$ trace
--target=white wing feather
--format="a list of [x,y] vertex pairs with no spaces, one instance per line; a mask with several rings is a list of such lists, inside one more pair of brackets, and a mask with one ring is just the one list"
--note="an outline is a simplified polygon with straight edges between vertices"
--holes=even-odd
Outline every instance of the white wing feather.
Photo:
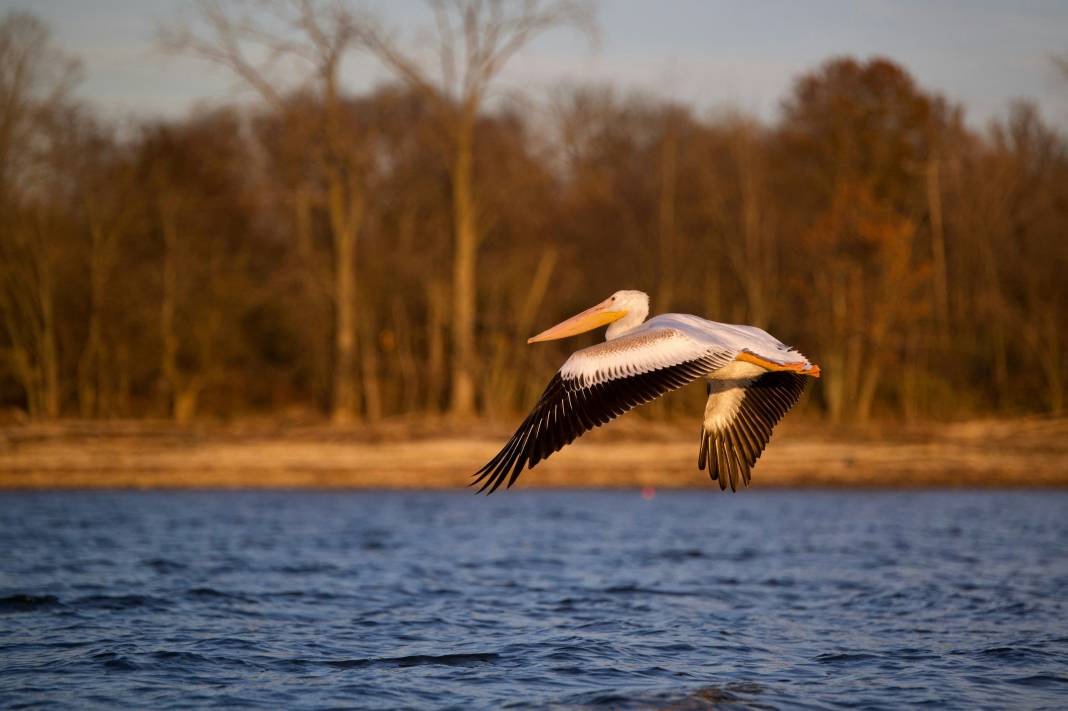
[[680,364],[711,355],[716,355],[727,361],[732,360],[743,350],[779,364],[808,364],[806,358],[759,328],[713,322],[695,316],[679,314],[665,314],[653,318],[623,336],[574,352],[559,370],[561,377],[587,387],[617,378],[628,377]]

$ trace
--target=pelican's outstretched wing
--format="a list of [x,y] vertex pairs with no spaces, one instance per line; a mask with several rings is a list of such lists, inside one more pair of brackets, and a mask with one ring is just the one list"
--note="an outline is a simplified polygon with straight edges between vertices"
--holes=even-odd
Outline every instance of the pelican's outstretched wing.
[[788,371],[770,371],[752,377],[733,379],[715,379],[710,381],[708,387],[709,392],[701,434],[701,444],[697,466],[703,470],[707,464],[710,477],[714,480],[718,479],[721,490],[729,486],[735,492],[740,479],[745,486],[749,485],[751,470],[767,444],[775,425],[796,403],[805,387],[805,380],[811,373],[802,374]]
[[536,405],[501,451],[475,475],[474,485],[481,483],[480,491],[494,492],[507,478],[509,488],[525,467],[531,468],[587,431],[603,424],[631,409],[704,376],[730,363],[740,351],[695,336],[689,329],[657,326],[655,318],[632,333],[576,352],[569,358],[550,382]]

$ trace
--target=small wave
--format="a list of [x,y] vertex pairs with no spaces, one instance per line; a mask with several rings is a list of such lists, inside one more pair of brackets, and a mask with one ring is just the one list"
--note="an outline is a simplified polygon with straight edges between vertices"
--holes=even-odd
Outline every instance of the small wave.
[[682,562],[691,559],[705,558],[705,553],[699,549],[669,549],[658,553],[658,557],[664,560],[675,562]]
[[76,608],[84,608],[108,610],[123,610],[143,608],[160,609],[167,607],[167,601],[157,597],[142,595],[91,595],[74,600],[71,605]]
[[275,598],[290,599],[302,599],[314,601],[332,601],[342,597],[333,593],[322,591],[294,590],[282,590],[276,592],[260,593],[258,597],[271,599]]
[[877,659],[879,655],[868,653],[826,653],[815,656],[814,661],[821,663],[830,663],[834,664],[841,663],[853,663]]
[[744,696],[751,695],[760,695],[763,691],[763,686],[754,682],[743,682],[730,682],[724,686],[710,686],[699,688],[686,698],[715,705],[742,701]]
[[296,563],[298,564],[285,565],[273,568],[272,571],[286,574],[305,575],[333,572],[338,570],[337,566],[329,563]]
[[671,596],[694,596],[695,593],[685,591],[667,590],[650,588],[634,585],[619,585],[617,586],[611,586],[602,590],[601,592],[612,594],[641,594]]
[[18,593],[0,598],[0,613],[11,613],[30,612],[62,605],[58,598],[52,595],[37,595]]
[[142,565],[151,569],[158,573],[165,574],[173,573],[187,569],[188,565],[167,559],[163,558],[152,558],[142,561]]
[[576,662],[584,660],[584,655],[582,654],[564,650],[555,650],[541,655],[542,659],[555,662]]
[[90,656],[91,660],[109,671],[135,671],[140,669],[141,667],[127,656],[112,652],[101,652]]
[[255,600],[251,597],[242,593],[228,592],[208,587],[197,587],[187,591],[187,596],[195,598],[222,600],[232,600],[242,602],[254,602]]
[[209,651],[226,650],[240,651],[244,653],[257,652],[264,652],[265,648],[260,644],[251,640],[238,637],[213,637],[197,640],[192,646],[201,647]]
[[1009,680],[1010,683],[1023,686],[1043,688],[1063,688],[1068,685],[1068,677],[1051,674],[1041,673]]
[[1045,651],[1025,647],[1001,646],[988,648],[979,652],[979,656],[989,657],[1005,661],[1024,662],[1030,662],[1035,660],[1054,656]]
[[165,650],[157,650],[148,654],[149,658],[166,666],[172,666],[185,667],[200,664],[208,664],[212,661],[209,657],[193,652]]
[[598,708],[625,709],[678,709],[753,708],[767,708],[750,698],[762,694],[763,688],[759,684],[748,682],[732,682],[722,686],[710,685],[690,690],[669,691],[609,692],[602,691],[571,696],[564,701],[564,706],[583,709]]
[[760,557],[761,552],[753,548],[744,548],[727,555],[726,558],[732,562],[739,563],[750,562]]
[[1011,616],[1023,617],[1032,613],[1036,610],[1036,606],[1023,602],[1016,601],[997,605],[987,612],[990,614],[1003,614]]
[[459,666],[467,666],[495,661],[501,657],[496,653],[458,653],[439,655],[414,655],[398,657],[323,661],[322,664],[335,668],[346,669],[370,667],[408,667],[428,665]]
[[895,650],[888,655],[895,660],[906,660],[911,661],[933,659],[937,659],[942,658],[940,654],[926,649],[910,647],[906,647]]
[[208,656],[194,652],[162,649],[144,653],[123,653],[112,650],[98,652],[88,657],[91,661],[111,671],[136,671],[144,669],[153,669],[170,672],[186,672],[194,667],[215,670],[221,667],[242,667],[254,665],[246,659],[226,656]]

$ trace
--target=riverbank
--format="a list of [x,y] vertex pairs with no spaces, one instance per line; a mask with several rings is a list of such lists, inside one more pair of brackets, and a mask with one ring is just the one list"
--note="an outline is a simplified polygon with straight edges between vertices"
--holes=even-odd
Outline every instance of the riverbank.
[[[337,428],[323,425],[282,426],[274,422],[181,427],[159,422],[70,422],[0,427],[0,489],[101,488],[445,488],[466,486],[475,470],[495,454],[509,434],[507,428],[480,423],[466,427],[430,422],[389,422],[370,427]],[[883,423],[860,430],[835,431],[818,422],[783,423],[752,475],[755,487],[1068,487],[1068,420],[1031,419],[983,421],[904,427]],[[518,487],[716,487],[696,466],[697,434],[685,427],[634,420],[594,431],[519,478]]]

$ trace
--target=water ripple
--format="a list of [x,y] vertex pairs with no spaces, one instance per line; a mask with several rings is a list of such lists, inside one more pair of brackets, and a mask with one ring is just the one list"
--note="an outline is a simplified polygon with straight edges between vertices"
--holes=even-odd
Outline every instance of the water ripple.
[[15,593],[0,598],[0,613],[10,613],[31,612],[59,606],[61,601],[54,595],[35,595],[23,593]]
[[340,660],[330,660],[319,662],[326,666],[343,669],[370,667],[409,667],[429,665],[454,666],[470,666],[495,661],[501,657],[495,653],[458,653],[456,654],[428,655],[412,655],[399,657]]
[[661,492],[648,502],[634,492],[514,492],[488,499],[450,492],[98,492],[0,495],[0,619],[0,698],[7,707],[174,708],[738,709],[932,706],[949,709],[1062,707],[1067,689],[1068,492],[752,492],[731,497],[712,492]]

